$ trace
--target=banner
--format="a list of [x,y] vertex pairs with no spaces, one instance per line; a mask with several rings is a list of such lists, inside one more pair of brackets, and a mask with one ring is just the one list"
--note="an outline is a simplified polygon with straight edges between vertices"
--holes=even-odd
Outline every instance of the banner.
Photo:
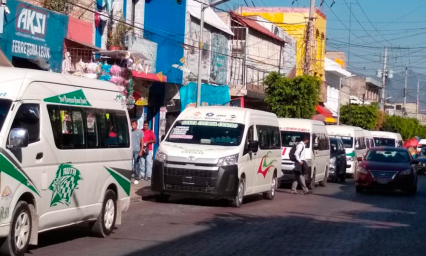
[[[229,105],[230,101],[229,85],[224,85],[216,86],[209,84],[201,84],[201,106],[225,105]],[[181,102],[181,111],[188,107],[196,106],[197,94],[197,84],[194,82],[189,82],[187,86],[182,86],[179,90]]]

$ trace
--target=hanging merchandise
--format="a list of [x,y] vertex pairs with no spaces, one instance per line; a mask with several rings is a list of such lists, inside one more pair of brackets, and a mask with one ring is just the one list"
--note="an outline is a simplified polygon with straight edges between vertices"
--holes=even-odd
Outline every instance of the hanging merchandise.
[[85,76],[87,78],[93,79],[97,79],[98,77],[97,70],[99,65],[97,63],[91,62],[86,65],[86,69]]
[[80,60],[76,65],[75,70],[76,68],[76,72],[72,75],[84,77],[85,75],[85,73],[86,63],[84,63],[80,58]]
[[109,15],[110,13],[111,15],[111,12],[113,8],[113,0],[105,0],[105,8]]
[[94,18],[94,23],[96,28],[99,27],[100,21],[101,21],[100,17],[100,13],[97,11],[95,11]]

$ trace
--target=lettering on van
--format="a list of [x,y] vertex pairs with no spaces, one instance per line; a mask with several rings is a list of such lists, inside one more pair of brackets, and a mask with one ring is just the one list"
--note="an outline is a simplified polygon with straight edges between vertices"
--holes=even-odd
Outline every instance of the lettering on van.
[[280,130],[293,131],[299,131],[306,132],[310,132],[310,129],[302,128],[286,127],[280,127]]
[[73,105],[82,106],[91,106],[91,105],[85,96],[84,92],[80,89],[72,92],[55,96],[47,98],[44,99],[45,102],[61,104]]
[[268,158],[272,152],[270,151],[264,156],[263,156],[257,172],[258,173],[262,174],[265,179],[266,177],[266,175],[269,170],[273,167],[274,167],[273,163],[277,161],[275,160],[273,160],[268,162]]
[[0,209],[0,218],[1,220],[8,219],[9,215],[9,207],[6,208],[2,207]]
[[50,205],[51,207],[60,204],[58,203],[68,206],[70,205],[70,200],[72,197],[74,190],[78,188],[78,182],[82,180],[81,172],[70,164],[61,164],[58,168],[55,179],[52,182],[49,187],[52,192],[51,204]]
[[186,149],[184,150],[180,153],[189,154],[204,154],[202,150]]

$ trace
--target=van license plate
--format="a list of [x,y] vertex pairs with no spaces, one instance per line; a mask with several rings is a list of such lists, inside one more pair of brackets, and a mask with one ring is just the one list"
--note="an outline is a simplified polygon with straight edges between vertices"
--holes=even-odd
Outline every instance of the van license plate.
[[377,178],[377,183],[382,184],[388,184],[391,180],[392,179],[383,178],[379,178],[378,180]]
[[185,176],[187,177],[183,177],[182,183],[188,185],[193,185],[195,184],[194,179],[193,177]]

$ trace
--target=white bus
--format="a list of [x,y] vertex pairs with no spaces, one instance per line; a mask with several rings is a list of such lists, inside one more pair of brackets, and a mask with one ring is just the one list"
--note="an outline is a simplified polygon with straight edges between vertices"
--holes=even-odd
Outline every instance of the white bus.
[[178,117],[166,137],[161,143],[154,160],[151,188],[156,195],[157,200],[164,201],[171,195],[183,195],[189,197],[204,197],[229,199],[233,206],[238,207],[242,205],[244,196],[257,193],[263,193],[264,198],[270,200],[274,198],[279,181],[282,175],[280,162],[281,144],[278,120],[275,114],[251,109],[219,106],[208,106],[197,108],[187,108]]
[[340,138],[344,145],[346,153],[347,161],[347,165],[349,166],[346,171],[347,174],[355,175],[357,164],[357,157],[363,157],[367,151],[367,147],[365,141],[365,137],[364,130],[359,127],[340,125],[341,126],[335,125],[327,125],[327,130],[330,137]]
[[383,131],[371,131],[371,133],[374,138],[376,146],[396,147],[403,147],[403,141],[402,136],[398,133],[389,132]]
[[13,68],[0,68],[0,169],[1,180],[0,221],[1,255],[24,255],[29,244],[38,245],[38,233],[82,222],[89,222],[92,230],[97,236],[106,237],[113,231],[115,225],[121,224],[121,212],[128,209],[130,202],[130,184],[132,160],[129,117],[125,106],[119,101],[115,100],[120,93],[114,84],[100,81],[48,72]]

